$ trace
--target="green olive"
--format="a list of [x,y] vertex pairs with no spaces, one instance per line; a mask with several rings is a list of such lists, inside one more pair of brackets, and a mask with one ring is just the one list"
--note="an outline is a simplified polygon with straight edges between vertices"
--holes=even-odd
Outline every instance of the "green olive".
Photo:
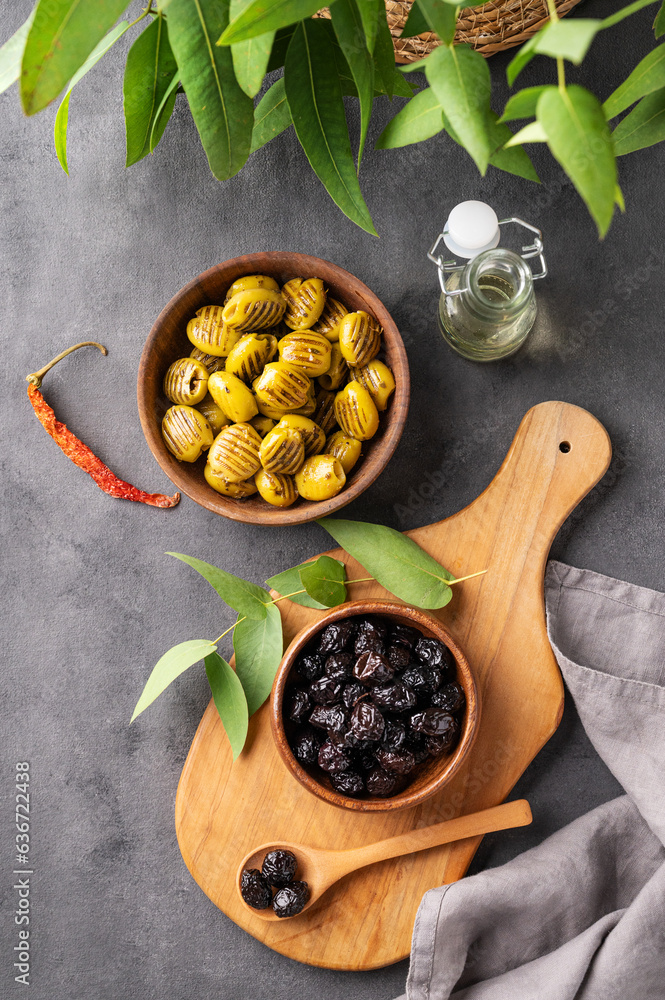
[[360,368],[351,369],[351,379],[360,383],[368,390],[378,410],[382,411],[387,408],[389,396],[395,391],[395,380],[392,372],[389,367],[379,360],[374,359],[364,366]]
[[259,396],[255,394],[255,401],[260,415],[270,419],[275,422],[278,422],[286,413],[292,411],[282,408],[272,406],[262,400]]
[[261,470],[255,476],[254,481],[262,498],[269,504],[280,507],[287,507],[294,503],[298,496],[293,476]]
[[353,367],[362,367],[374,358],[380,350],[382,329],[375,318],[363,311],[346,314],[339,324],[339,342],[342,355],[349,365]]
[[367,440],[373,437],[379,426],[378,412],[370,394],[360,383],[352,381],[348,383],[342,391],[337,394],[334,405],[336,418],[343,431],[349,436],[361,441]]
[[259,455],[263,467],[266,471],[287,474],[293,474],[301,467],[305,459],[305,448],[302,434],[294,429],[278,425],[266,435],[261,444]]
[[232,349],[227,358],[225,370],[243,380],[249,381],[258,377],[266,364],[273,358],[277,351],[277,339],[273,336],[251,333],[242,336]]
[[168,449],[179,461],[194,462],[200,457],[201,453],[209,448],[213,442],[213,433],[209,423],[199,411],[190,406],[177,404],[171,407],[166,411],[162,421],[162,433],[165,445]]
[[215,436],[220,430],[231,422],[219,406],[208,392],[202,402],[198,404],[198,409],[208,421]]
[[321,454],[310,457],[305,463],[295,477],[296,486],[300,495],[305,499],[312,501],[319,501],[332,498],[342,489],[346,481],[345,472],[340,462],[332,455]]
[[243,482],[253,476],[261,467],[259,452],[261,439],[250,423],[240,422],[226,427],[215,437],[208,455],[208,463],[213,474],[231,483]]
[[264,438],[267,433],[275,426],[275,420],[260,413],[259,413],[249,421],[250,425],[255,429],[261,438]]
[[331,344],[331,358],[329,370],[318,378],[319,383],[325,390],[337,390],[347,380],[349,373],[349,368],[346,361],[342,355],[339,343],[336,342]]
[[346,475],[349,474],[361,456],[362,445],[360,441],[347,435],[342,431],[337,431],[330,436],[326,442],[324,453],[332,455],[338,459],[343,468]]
[[224,370],[225,364],[225,357],[206,354],[198,348],[194,347],[190,353],[190,357],[201,362],[206,368],[209,375],[220,370]]
[[222,477],[215,474],[210,464],[206,463],[204,470],[204,476],[208,484],[220,494],[236,499],[242,499],[256,494],[257,488],[253,478],[247,480],[235,483],[229,482]]
[[298,432],[302,435],[305,451],[305,457],[309,457],[320,452],[325,444],[325,435],[319,426],[313,421],[301,415],[293,414],[288,414],[279,421],[277,428],[288,428]]
[[163,384],[164,393],[171,402],[177,404],[195,405],[203,400],[208,390],[208,371],[202,363],[190,357],[179,359],[171,364],[166,373]]
[[310,382],[305,403],[300,407],[289,412],[306,417],[310,417],[314,414],[316,407],[315,385],[314,382]]
[[309,329],[319,318],[323,310],[326,299],[326,291],[322,280],[317,278],[302,279],[294,278],[286,283],[282,289],[282,294],[286,302],[286,311],[284,315],[284,322],[293,330]]
[[296,367],[310,377],[317,377],[328,371],[331,361],[331,344],[323,335],[307,330],[298,330],[284,337],[279,341],[279,355],[281,360]]
[[270,407],[285,410],[297,409],[306,403],[310,381],[308,377],[298,369],[282,361],[267,364],[259,378],[254,381],[253,388],[257,398]]
[[328,296],[323,310],[318,320],[312,327],[313,331],[323,334],[329,341],[334,342],[338,341],[339,337],[339,325],[344,316],[348,314],[348,309],[340,302]]
[[208,305],[198,310],[194,318],[189,321],[186,331],[188,338],[193,345],[201,351],[213,356],[226,356],[238,340],[241,332],[233,330],[223,321],[223,307],[216,305]]
[[285,302],[280,292],[265,288],[255,288],[239,292],[229,299],[223,309],[223,318],[225,323],[239,333],[257,330],[273,326],[281,321],[285,308]]
[[238,279],[232,283],[227,292],[225,298],[225,303],[229,301],[234,295],[242,291],[259,288],[264,288],[279,292],[279,285],[273,278],[265,275],[250,275]]
[[335,393],[321,388],[316,395],[316,407],[312,417],[315,423],[318,424],[326,435],[330,433],[337,423],[337,419],[335,413]]
[[233,422],[242,422],[248,420],[258,412],[256,402],[249,388],[237,377],[227,372],[217,372],[209,377],[208,388],[214,400],[220,407],[225,415]]

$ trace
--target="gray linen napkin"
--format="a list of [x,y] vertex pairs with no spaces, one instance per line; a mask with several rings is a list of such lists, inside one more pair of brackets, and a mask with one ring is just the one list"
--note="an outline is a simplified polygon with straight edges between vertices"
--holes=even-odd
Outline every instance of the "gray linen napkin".
[[416,917],[405,1000],[555,1000],[665,1000],[665,595],[556,562],[550,562],[545,576],[548,632],[566,683],[591,742],[627,794],[603,804],[507,864],[426,893]]

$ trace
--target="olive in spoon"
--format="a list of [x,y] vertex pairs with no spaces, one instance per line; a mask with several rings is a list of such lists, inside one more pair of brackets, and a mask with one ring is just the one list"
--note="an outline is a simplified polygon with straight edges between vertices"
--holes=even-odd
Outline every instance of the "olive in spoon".
[[311,896],[301,912],[305,912],[336,882],[351,872],[371,864],[471,837],[531,824],[532,816],[528,801],[521,799],[412,831],[359,848],[340,851],[317,849],[302,844],[280,841],[261,845],[248,853],[239,865],[236,882],[237,890],[243,903],[251,912],[265,920],[280,920],[271,907],[261,910],[250,907],[242,898],[240,890],[242,872],[246,869],[261,869],[264,857],[270,851],[284,849],[293,852],[298,862],[296,878],[308,883]]

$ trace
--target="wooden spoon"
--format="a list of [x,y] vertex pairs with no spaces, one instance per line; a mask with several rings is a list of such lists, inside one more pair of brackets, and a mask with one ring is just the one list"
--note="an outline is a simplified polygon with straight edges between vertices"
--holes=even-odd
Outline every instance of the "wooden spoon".
[[[294,853],[298,862],[296,878],[307,882],[310,889],[310,897],[302,912],[310,908],[327,889],[344,876],[367,865],[460,840],[502,830],[531,824],[532,816],[528,802],[523,799],[506,803],[481,811],[413,831],[359,848],[341,851],[324,850],[282,840],[277,842],[264,844],[248,853],[239,865],[237,873],[237,889],[240,896],[241,873],[246,869],[261,869],[265,854],[276,849],[287,849]],[[266,920],[279,920],[271,907],[261,910],[252,908],[243,900],[243,904],[255,915]]]

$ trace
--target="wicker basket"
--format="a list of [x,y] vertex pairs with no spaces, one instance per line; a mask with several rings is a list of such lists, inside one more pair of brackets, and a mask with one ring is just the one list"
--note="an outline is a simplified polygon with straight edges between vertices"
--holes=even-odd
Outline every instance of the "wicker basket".
[[[547,0],[489,0],[480,6],[461,9],[458,19],[455,42],[470,44],[485,56],[517,46],[526,41],[541,28],[548,19]],[[386,0],[388,20],[393,37],[397,63],[412,62],[425,56],[440,43],[438,37],[432,32],[406,39],[399,38],[412,4],[412,0]],[[558,14],[563,17],[582,0],[555,0]],[[324,16],[329,16],[328,10],[319,12]]]

